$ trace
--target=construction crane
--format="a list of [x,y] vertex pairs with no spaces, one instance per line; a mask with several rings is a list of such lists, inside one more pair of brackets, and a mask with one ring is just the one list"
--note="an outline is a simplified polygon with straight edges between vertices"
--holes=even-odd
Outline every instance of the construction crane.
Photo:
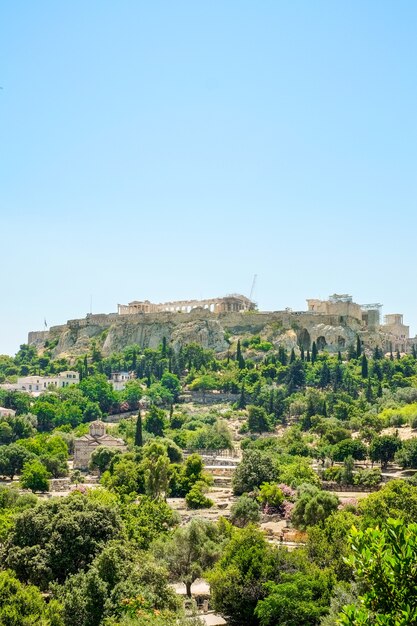
[[253,279],[250,293],[249,298],[252,302],[253,300],[253,296],[256,284],[257,278],[257,274],[254,274],[254,275]]

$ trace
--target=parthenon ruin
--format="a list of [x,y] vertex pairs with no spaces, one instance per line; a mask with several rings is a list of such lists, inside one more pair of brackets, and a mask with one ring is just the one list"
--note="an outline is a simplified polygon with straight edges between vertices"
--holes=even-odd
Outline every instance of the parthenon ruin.
[[126,305],[118,304],[118,315],[129,315],[141,313],[176,312],[189,312],[196,308],[201,308],[209,310],[216,313],[239,312],[251,310],[255,310],[256,306],[254,302],[245,296],[238,294],[232,294],[224,297],[201,300],[190,300],[176,301],[161,303],[152,303],[148,300],[142,301],[133,301]]

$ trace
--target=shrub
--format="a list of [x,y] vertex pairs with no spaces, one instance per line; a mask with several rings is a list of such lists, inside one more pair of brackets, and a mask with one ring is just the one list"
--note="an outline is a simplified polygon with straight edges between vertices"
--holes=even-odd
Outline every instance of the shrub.
[[241,528],[250,523],[255,523],[260,521],[260,513],[259,506],[255,500],[247,495],[243,495],[232,505],[231,510],[230,521],[236,526]]
[[201,480],[195,483],[187,494],[186,497],[186,503],[189,508],[193,509],[208,508],[212,507],[214,503],[212,500],[205,496],[205,492],[207,492],[208,488],[207,484]]

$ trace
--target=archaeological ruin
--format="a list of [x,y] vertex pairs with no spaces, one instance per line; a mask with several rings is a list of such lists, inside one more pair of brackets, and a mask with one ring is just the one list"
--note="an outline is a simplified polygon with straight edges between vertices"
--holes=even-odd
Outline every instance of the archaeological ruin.
[[66,324],[51,327],[48,331],[29,332],[28,343],[42,350],[46,341],[54,341],[53,357],[82,355],[90,349],[92,340],[98,342],[104,355],[123,350],[127,345],[137,344],[144,348],[157,349],[165,338],[175,352],[188,343],[196,343],[217,353],[226,353],[233,341],[240,337],[257,334],[277,347],[281,345],[289,350],[310,350],[314,341],[320,350],[336,352],[355,345],[359,337],[365,349],[372,350],[377,346],[384,351],[411,352],[413,346],[417,347],[417,338],[409,338],[409,327],[404,324],[402,314],[386,314],[381,324],[381,304],[357,304],[349,294],[332,294],[327,300],[307,299],[307,310],[295,311],[289,308],[277,311],[259,311],[252,300],[242,295],[234,294],[228,296],[203,300],[183,300],[156,304],[146,300],[133,301],[126,305],[118,305],[118,312],[107,314],[89,314],[83,319],[68,320]]
[[174,301],[162,303],[152,303],[148,300],[142,301],[133,301],[126,305],[118,304],[118,315],[132,315],[140,313],[146,313],[144,314],[163,312],[189,312],[194,309],[199,308],[206,309],[214,313],[237,312],[255,310],[256,304],[248,298],[240,294],[232,294],[224,297],[201,300],[188,300]]

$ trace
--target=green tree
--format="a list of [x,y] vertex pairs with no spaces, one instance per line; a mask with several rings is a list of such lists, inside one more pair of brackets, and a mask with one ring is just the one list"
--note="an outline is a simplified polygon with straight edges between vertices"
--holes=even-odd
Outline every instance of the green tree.
[[402,442],[401,448],[396,452],[395,457],[395,462],[399,464],[403,469],[408,468],[417,468],[417,438],[413,438]]
[[187,526],[178,528],[173,533],[172,538],[156,544],[154,550],[155,554],[166,563],[173,581],[182,581],[186,587],[187,596],[191,598],[191,587],[193,582],[202,575],[205,570],[213,565],[219,556],[220,548],[217,531],[214,525],[202,519],[195,518]]
[[103,412],[108,413],[117,400],[117,396],[112,387],[108,382],[106,376],[103,374],[96,374],[86,377],[79,383],[79,387],[85,397],[92,402],[95,402],[99,404],[100,408]]
[[248,407],[248,427],[251,432],[256,432],[260,433],[270,431],[271,429],[271,425],[270,420],[264,408],[252,405]]
[[383,469],[386,468],[389,462],[393,461],[396,453],[401,447],[401,441],[398,437],[391,435],[383,435],[372,438],[369,448],[369,455],[372,462],[380,462]]
[[164,437],[165,419],[165,412],[161,409],[155,406],[152,406],[147,415],[145,422],[145,430],[148,432],[160,437]]
[[305,363],[299,360],[297,360],[289,365],[285,381],[287,385],[288,393],[290,395],[296,391],[305,388]]
[[174,402],[177,402],[181,389],[181,384],[179,379],[177,375],[169,372],[165,372],[162,376],[161,381],[161,385],[170,391],[173,397]]
[[9,476],[12,481],[14,476],[22,471],[24,464],[28,461],[32,459],[34,455],[25,448],[24,446],[17,443],[14,443],[9,445],[0,447],[0,474],[7,476]]
[[241,390],[239,400],[237,404],[237,408],[238,410],[242,410],[246,408],[245,388],[243,384],[242,383]]
[[331,453],[332,460],[339,462],[343,462],[347,457],[351,457],[356,460],[364,460],[367,455],[367,448],[361,441],[354,439],[344,439],[333,446]]
[[44,465],[39,460],[35,459],[26,462],[23,468],[20,480],[21,488],[44,492],[49,491],[49,484],[48,479],[50,475]]
[[36,586],[23,584],[9,571],[2,571],[0,574],[0,623],[4,626],[29,626],[33,625],[46,626],[63,626],[63,622],[61,618],[61,606],[54,600],[47,605],[40,591]]
[[87,402],[87,403],[83,412],[83,422],[89,422],[102,419],[103,415],[98,402]]
[[143,395],[142,385],[139,380],[134,379],[127,381],[123,394],[124,399],[128,404],[131,411],[137,410],[139,406],[139,402]]
[[317,360],[318,352],[317,345],[315,341],[313,341],[312,348],[311,359],[311,363],[314,364]]
[[115,457],[114,461],[110,466],[109,470],[105,471],[101,480],[102,484],[109,489],[120,495],[128,495],[138,493],[144,490],[144,486],[143,473],[141,474],[139,466],[136,462],[127,455],[121,455],[120,458]]
[[236,357],[236,361],[237,361],[239,369],[244,369],[245,367],[245,362],[242,354],[241,347],[240,338],[237,343]]
[[210,583],[212,600],[215,610],[228,616],[228,623],[232,626],[259,626],[259,620],[254,614],[258,601],[264,598],[267,594],[265,583],[272,580],[277,580],[281,567],[294,570],[294,555],[290,555],[284,550],[275,550],[268,545],[263,534],[251,524],[242,529],[235,529],[230,540],[226,545],[218,562],[207,576]]
[[361,372],[362,378],[368,378],[368,361],[366,356],[364,352],[362,355],[361,364]]
[[338,498],[329,492],[323,491],[314,485],[304,484],[299,488],[297,500],[291,516],[292,522],[296,528],[305,529],[311,526],[322,523],[329,515],[336,510],[339,504]]
[[265,482],[274,482],[278,477],[278,471],[276,465],[269,454],[256,450],[244,450],[241,462],[236,469],[233,475],[232,482],[234,494],[239,495],[251,491]]
[[104,446],[98,446],[93,452],[90,458],[89,468],[93,469],[98,469],[100,474],[104,472],[109,469],[110,464],[116,455],[120,455],[120,451],[117,449]]
[[404,519],[407,522],[413,522],[417,517],[417,487],[406,481],[397,479],[390,481],[380,490],[359,501],[358,508],[360,514],[360,522],[362,529],[371,526],[382,525],[388,518],[392,517]]
[[94,557],[110,539],[115,538],[121,533],[121,522],[113,507],[95,503],[77,492],[65,498],[56,498],[24,511],[17,516],[14,527],[4,546],[4,565],[14,570],[20,580],[38,585],[42,589],[46,589],[51,581],[63,582],[68,575],[88,567]]
[[163,444],[155,442],[150,442],[144,449],[144,458],[142,464],[144,471],[146,494],[155,499],[167,496],[170,478],[170,461],[167,453],[166,448]]
[[311,568],[314,570],[312,574],[300,572],[293,574],[283,574],[281,583],[267,582],[265,586],[267,597],[259,601],[255,610],[255,614],[259,619],[261,626],[274,626],[278,624],[284,626],[317,626],[321,617],[327,613],[333,581],[328,572],[322,572],[315,568]]
[[135,433],[134,445],[138,447],[142,447],[143,443],[143,438],[142,417],[141,412],[139,409],[136,422]]
[[236,526],[241,528],[250,523],[257,523],[260,519],[260,511],[259,506],[255,499],[244,494],[231,506],[230,517],[230,521]]
[[273,483],[262,483],[259,494],[258,499],[263,505],[267,505],[274,508],[279,508],[282,504],[284,500],[284,495],[282,491],[277,484]]
[[361,595],[357,604],[344,606],[338,624],[345,626],[391,625],[400,626],[409,626],[417,623],[417,592],[415,584],[415,574],[417,567],[417,523],[407,525],[402,519],[388,519],[384,527],[362,531],[352,529],[351,534],[352,549],[349,562],[361,587]]
[[208,491],[208,486],[206,482],[201,480],[194,483],[194,484],[186,495],[186,503],[188,508],[194,509],[209,508],[213,506],[214,502],[204,494]]

